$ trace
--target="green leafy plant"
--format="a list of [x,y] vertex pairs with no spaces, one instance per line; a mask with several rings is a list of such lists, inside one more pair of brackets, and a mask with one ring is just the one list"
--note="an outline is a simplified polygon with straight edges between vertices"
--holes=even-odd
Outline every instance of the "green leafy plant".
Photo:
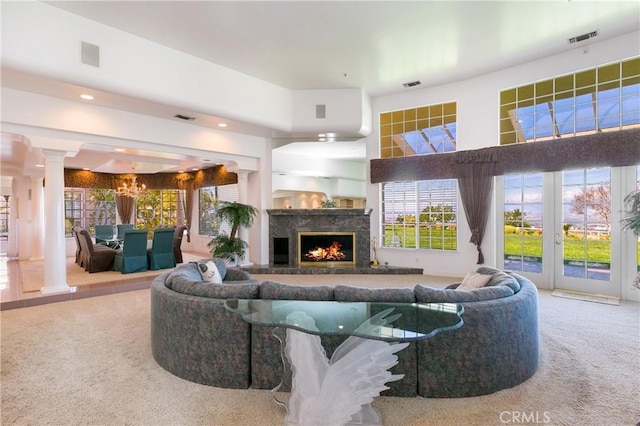
[[332,200],[330,199],[325,200],[327,201],[322,201],[321,203],[321,207],[324,208],[335,208],[337,207],[336,203]]
[[208,246],[213,257],[218,257],[226,259],[230,261],[236,261],[244,257],[248,244],[237,236],[240,227],[251,227],[259,211],[253,206],[236,202],[220,202],[217,208],[216,217],[220,222],[225,222],[230,224],[231,228],[229,235],[222,233],[209,242]]
[[636,236],[640,236],[640,190],[635,190],[629,194],[624,198],[624,202],[625,208],[624,213],[625,217],[621,220],[622,224],[622,229],[627,229],[632,231]]

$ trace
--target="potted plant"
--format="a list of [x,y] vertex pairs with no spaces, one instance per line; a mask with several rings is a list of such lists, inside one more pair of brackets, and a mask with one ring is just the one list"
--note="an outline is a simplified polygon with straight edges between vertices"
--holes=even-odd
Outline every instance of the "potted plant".
[[229,235],[222,233],[211,240],[208,244],[212,256],[222,258],[232,263],[237,264],[239,260],[244,257],[248,244],[236,235],[240,227],[251,227],[258,212],[256,208],[250,205],[236,202],[220,202],[217,208],[216,217],[221,223],[226,222],[230,224],[231,228]]
[[[640,236],[640,190],[634,190],[624,198],[625,209],[624,212],[624,216],[622,220],[622,229],[627,229],[632,231],[635,236]],[[640,289],[640,273],[638,273],[634,281],[633,286]]]

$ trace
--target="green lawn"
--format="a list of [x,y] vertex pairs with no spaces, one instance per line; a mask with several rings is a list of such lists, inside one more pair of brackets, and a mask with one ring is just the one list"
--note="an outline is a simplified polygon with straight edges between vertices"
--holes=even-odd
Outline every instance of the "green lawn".
[[[585,259],[585,249],[588,261],[610,263],[610,240],[587,240],[586,248],[584,239],[564,236],[564,259]],[[522,255],[536,257],[542,257],[542,237],[538,235],[507,234],[505,238],[505,254]],[[457,234],[456,230],[437,228],[430,229],[420,228],[420,248],[443,249],[443,244],[449,250],[457,250]],[[415,227],[398,228],[394,231],[389,227],[385,227],[385,241],[390,242],[394,236],[401,242],[400,247],[416,248],[416,238]],[[640,258],[640,243],[638,249],[638,258]]]

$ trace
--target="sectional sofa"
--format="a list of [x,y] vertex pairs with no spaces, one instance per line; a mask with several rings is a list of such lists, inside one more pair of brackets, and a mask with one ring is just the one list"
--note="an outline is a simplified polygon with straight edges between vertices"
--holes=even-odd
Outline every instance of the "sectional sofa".
[[[289,380],[283,370],[279,341],[274,336],[272,327],[249,325],[240,316],[226,310],[223,303],[228,299],[252,299],[367,301],[390,302],[455,302],[464,305],[464,325],[458,330],[441,333],[429,339],[414,342],[398,353],[399,363],[391,370],[395,374],[405,374],[402,380],[389,383],[390,389],[382,395],[436,397],[441,398],[477,396],[516,386],[531,377],[536,372],[539,358],[539,343],[537,289],[531,281],[517,274],[482,266],[476,271],[492,277],[485,287],[471,290],[457,290],[458,282],[440,290],[417,284],[414,288],[372,289],[349,286],[294,286],[272,281],[259,282],[251,278],[247,272],[233,268],[226,269],[220,259],[215,259],[223,278],[223,284],[202,283],[196,263],[184,264],[157,277],[151,285],[151,339],[153,356],[158,364],[176,376],[198,383],[219,387],[271,389],[278,385],[284,376],[284,390]],[[340,336],[322,337],[328,357],[344,338]]]

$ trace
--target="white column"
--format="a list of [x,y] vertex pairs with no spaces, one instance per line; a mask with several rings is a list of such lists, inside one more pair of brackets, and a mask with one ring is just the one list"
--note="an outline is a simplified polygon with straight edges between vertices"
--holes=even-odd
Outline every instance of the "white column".
[[45,250],[44,263],[44,287],[40,289],[42,294],[63,293],[71,290],[67,283],[66,264],[66,245],[64,229],[64,160],[65,152],[45,149],[43,151],[45,158],[45,182],[44,195],[46,214],[45,219],[44,246]]
[[18,197],[19,191],[19,183],[16,177],[12,178],[11,194],[9,200],[9,225],[7,247],[7,254],[8,258],[15,259],[19,257],[18,245],[19,233],[19,201]]
[[[247,204],[248,196],[248,178],[249,172],[243,170],[241,171],[237,171],[238,179],[238,201],[243,204]],[[245,255],[243,259],[239,259],[240,266],[249,266],[253,263],[249,260],[250,258],[250,248],[247,248]],[[248,238],[249,234],[248,229],[244,227],[240,227],[238,233],[240,238],[244,241],[248,242]]]
[[43,177],[32,177],[31,186],[31,207],[33,212],[32,219],[33,223],[31,228],[32,242],[32,247],[31,260],[42,259],[44,255],[44,214],[43,191]]

